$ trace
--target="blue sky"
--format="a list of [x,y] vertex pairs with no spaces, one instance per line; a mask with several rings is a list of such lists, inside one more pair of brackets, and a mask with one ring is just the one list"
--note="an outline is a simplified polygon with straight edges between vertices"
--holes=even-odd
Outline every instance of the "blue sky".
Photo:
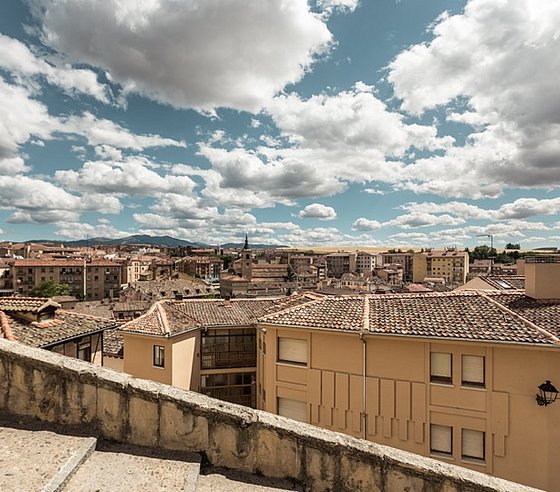
[[136,233],[173,236],[213,244],[240,240],[247,232],[253,241],[296,246],[332,245],[415,247],[473,246],[489,241],[479,235],[492,234],[498,248],[512,241],[527,248],[559,244],[560,234],[560,87],[560,1],[446,0],[253,0],[13,0],[0,6],[0,240],[59,239],[123,236]]

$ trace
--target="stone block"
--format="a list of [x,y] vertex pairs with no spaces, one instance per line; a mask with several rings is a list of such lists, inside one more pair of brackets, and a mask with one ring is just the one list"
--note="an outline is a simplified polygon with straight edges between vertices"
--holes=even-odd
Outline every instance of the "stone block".
[[413,475],[405,474],[398,470],[392,469],[388,469],[386,477],[386,490],[405,492],[427,492],[425,488],[425,480],[419,477]]
[[311,490],[316,491],[322,491],[331,489],[336,480],[336,468],[338,465],[337,461],[333,455],[322,450],[306,447],[305,470],[306,479],[310,482],[308,484]]
[[339,468],[340,475],[339,482],[340,490],[349,491],[380,492],[383,490],[392,490],[383,488],[381,473],[381,467],[373,461],[369,462],[362,461],[357,457],[344,453],[340,455]]
[[300,458],[298,454],[298,448],[296,439],[289,437],[282,437],[273,429],[261,428],[256,431],[256,439],[258,447],[258,451],[256,455],[256,468],[266,476],[275,477],[281,477],[298,478],[300,470]]
[[126,419],[125,410],[125,405],[126,401],[124,392],[120,392],[112,388],[99,387],[97,390],[97,419],[98,427],[104,437],[117,441],[123,442],[126,431],[125,426]]
[[207,451],[207,455],[210,461],[214,465],[254,473],[256,469],[256,460],[257,446],[255,437],[255,433],[251,427],[238,427],[234,423],[214,421],[209,421],[209,439]]
[[129,442],[136,445],[153,447],[157,445],[158,441],[158,429],[159,425],[158,412],[158,404],[154,402],[145,400],[141,398],[133,396],[129,401],[128,421],[129,427]]
[[208,446],[208,424],[206,418],[198,416],[188,413],[177,407],[176,403],[167,401],[162,401],[160,415],[160,446],[165,449],[200,452],[206,450]]
[[26,370],[21,364],[13,363],[11,367],[11,378],[8,402],[8,410],[12,413],[19,415],[35,416],[35,399],[30,390],[30,383],[29,379],[32,378],[32,374],[28,375]]
[[65,379],[57,378],[56,373],[52,373],[47,371],[34,369],[32,373],[32,381],[29,389],[34,397],[33,414],[41,420],[52,422],[58,421],[64,406],[62,396],[65,384]]

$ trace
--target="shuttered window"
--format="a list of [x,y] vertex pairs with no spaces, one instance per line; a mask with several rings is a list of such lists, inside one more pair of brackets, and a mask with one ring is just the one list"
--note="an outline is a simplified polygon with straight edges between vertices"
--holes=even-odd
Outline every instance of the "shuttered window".
[[431,352],[430,357],[430,378],[431,382],[452,383],[452,354],[446,353]]
[[278,337],[278,361],[304,365],[307,365],[307,341],[305,340],[281,337]]
[[285,398],[278,397],[278,415],[286,417],[303,422],[308,422],[307,403],[303,401],[299,401]]
[[466,355],[462,355],[462,384],[483,387],[485,386],[485,358],[481,356]]
[[485,433],[481,431],[462,429],[462,442],[461,446],[462,450],[462,457],[465,458],[485,460]]
[[432,452],[445,454],[452,455],[452,427],[448,426],[441,425],[435,424],[431,424],[430,429],[430,449]]

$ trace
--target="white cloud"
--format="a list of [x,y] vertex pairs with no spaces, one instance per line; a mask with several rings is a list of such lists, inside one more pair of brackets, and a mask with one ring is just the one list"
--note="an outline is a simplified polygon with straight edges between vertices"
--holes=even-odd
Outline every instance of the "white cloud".
[[85,112],[80,116],[72,116],[63,120],[60,131],[66,133],[74,133],[85,137],[90,145],[95,146],[106,146],[101,148],[109,149],[111,147],[122,149],[125,148],[139,151],[151,147],[162,147],[167,146],[186,147],[185,141],[179,141],[169,138],[165,138],[158,135],[143,135],[133,133],[125,128],[110,120],[104,119],[99,119],[89,112]]
[[352,230],[364,231],[368,231],[377,230],[382,228],[382,223],[376,220],[367,219],[362,217],[357,219],[352,225]]
[[86,162],[79,170],[60,170],[55,172],[55,179],[70,190],[91,193],[138,196],[153,196],[160,193],[181,193],[187,195],[191,194],[195,184],[188,176],[165,175],[163,176],[148,168],[150,164],[146,159],[129,157],[123,162],[94,161]]
[[297,215],[301,218],[313,218],[326,221],[333,220],[337,218],[336,212],[334,208],[317,203],[312,204],[308,205],[299,211]]
[[[413,46],[398,55],[389,66],[388,81],[393,84],[396,96],[402,99],[402,109],[417,114],[435,107],[448,105],[448,119],[474,125],[477,129],[462,147],[449,149],[444,155],[419,160],[407,170],[409,180],[404,187],[418,192],[437,193],[446,196],[479,198],[485,196],[498,196],[505,187],[547,187],[560,185],[560,97],[556,81],[560,68],[560,3],[555,0],[505,2],[494,0],[470,0],[462,14],[442,16],[433,26],[433,41]],[[460,110],[456,103],[458,99],[467,103]],[[443,168],[446,176],[442,178]]]
[[49,139],[56,123],[48,113],[47,108],[41,103],[31,98],[29,90],[15,85],[9,84],[1,77],[0,78],[0,122],[0,159],[14,156],[18,150],[19,145],[23,144],[33,136]]
[[55,233],[56,235],[74,239],[82,239],[98,237],[109,238],[117,238],[129,236],[131,234],[117,229],[111,225],[107,224],[101,224],[93,225],[86,223],[77,222],[69,223],[64,222],[58,224],[59,229]]
[[[0,33],[0,66],[16,75],[27,77],[42,75],[50,83],[58,86],[70,94],[78,92],[89,95],[105,103],[109,102],[107,88],[98,82],[95,72],[85,69],[76,69],[63,64],[62,61],[51,58],[51,63],[37,56],[23,43]],[[54,65],[54,61],[59,62]]]
[[74,195],[59,187],[45,180],[21,175],[14,176],[0,176],[0,208],[14,211],[8,221],[14,223],[51,223],[59,221],[77,221],[82,211],[93,211],[103,213],[118,213],[121,209],[121,203],[115,197],[102,197],[95,194],[86,194],[82,196]]
[[123,85],[127,91],[140,93],[177,107],[191,107],[208,110],[223,106],[255,111],[266,101],[288,84],[297,82],[320,54],[326,51],[331,41],[331,34],[323,21],[311,12],[305,0],[263,0],[256,2],[241,0],[193,0],[185,3],[172,0],[112,0],[89,2],[70,0],[55,2],[32,0],[42,8],[36,9],[43,25],[43,41],[54,49],[78,60],[108,70],[113,80]]
[[25,164],[24,160],[20,157],[13,157],[11,158],[0,159],[0,175],[13,175],[20,174],[26,172],[30,170],[29,166]]
[[438,225],[457,225],[465,223],[465,220],[461,218],[453,217],[447,214],[440,215],[436,215],[425,213],[412,213],[399,216],[384,223],[383,226],[393,226],[408,229],[426,227],[432,227]]

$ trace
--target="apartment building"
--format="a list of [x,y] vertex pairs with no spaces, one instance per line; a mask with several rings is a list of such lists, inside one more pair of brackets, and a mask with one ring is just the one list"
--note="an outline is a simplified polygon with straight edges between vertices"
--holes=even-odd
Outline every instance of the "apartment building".
[[339,252],[335,253],[332,253],[325,256],[327,275],[330,277],[340,278],[344,273],[352,273],[356,271],[356,264],[357,254],[348,252]]
[[177,271],[193,276],[193,277],[200,278],[208,282],[214,282],[219,281],[221,271],[223,267],[223,262],[220,258],[205,256],[189,256],[180,259],[176,262],[175,267]]
[[461,284],[465,284],[469,270],[469,257],[468,252],[452,250],[440,251],[433,250],[414,254],[413,259],[413,282],[422,282],[426,277],[431,278],[444,278],[448,283]]
[[152,277],[152,263],[153,259],[148,257],[148,259],[140,258],[130,258],[121,263],[122,273],[121,278],[123,284],[126,284],[136,282],[140,280],[144,280]]
[[275,299],[241,299],[237,300],[204,299],[177,301],[159,301],[144,315],[123,325],[119,330],[124,338],[124,355],[123,370],[128,374],[200,392],[220,399],[253,407],[256,407],[256,373],[257,369],[256,324],[259,317],[276,310],[281,310],[313,298],[308,295],[284,297]]
[[121,286],[121,267],[117,263],[103,260],[95,260],[87,262],[82,260],[24,260],[15,260],[12,268],[14,291],[21,295],[28,295],[30,291],[45,282],[52,281],[58,284],[67,284],[71,295],[79,297],[85,297],[88,301],[116,296]]
[[[560,489],[557,465],[560,460],[560,400],[546,405],[538,394],[549,383],[560,387],[560,264],[560,257],[543,257],[526,261],[526,290],[483,291],[462,291],[439,293],[344,296],[296,295],[277,299],[161,301],[145,316],[124,325],[124,372],[182,387],[251,406],[327,428],[547,490]],[[249,353],[256,346],[255,358]]]
[[408,283],[413,281],[413,261],[414,253],[382,253],[381,256],[382,266],[393,265],[397,265],[401,266],[402,270],[403,281]]

